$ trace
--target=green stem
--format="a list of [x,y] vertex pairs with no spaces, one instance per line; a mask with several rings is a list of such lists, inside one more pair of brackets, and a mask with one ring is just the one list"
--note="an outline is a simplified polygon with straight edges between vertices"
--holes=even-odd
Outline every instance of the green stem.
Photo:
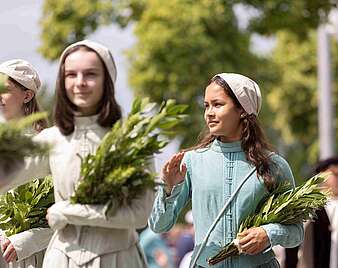
[[221,251],[212,257],[211,256],[208,260],[208,264],[210,265],[214,265],[226,259],[226,258],[239,255],[239,252],[237,246],[232,242],[230,243],[224,247],[223,247]]

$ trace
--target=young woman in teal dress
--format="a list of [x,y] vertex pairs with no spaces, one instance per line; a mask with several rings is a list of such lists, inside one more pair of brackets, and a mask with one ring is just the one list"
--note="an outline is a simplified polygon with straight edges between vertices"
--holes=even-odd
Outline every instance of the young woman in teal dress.
[[[247,174],[251,174],[241,187],[211,234],[196,263],[196,267],[210,267],[206,259],[212,256],[226,244],[235,239],[241,221],[254,212],[258,204],[274,187],[283,182],[290,182],[290,187],[294,187],[294,180],[291,169],[285,159],[271,150],[265,138],[257,117],[261,107],[261,94],[258,85],[252,80],[240,74],[222,73],[213,77],[205,90],[204,103],[205,108],[204,117],[207,126],[208,132],[198,145],[191,149],[174,155],[164,166],[162,170],[162,176],[165,186],[159,189],[149,221],[150,228],[156,232],[168,232],[175,223],[182,208],[191,200],[195,231],[195,247],[192,259],[197,253],[208,230],[224,205],[229,199],[238,185],[244,180]],[[280,267],[272,250],[272,246],[279,245],[286,247],[293,247],[299,245],[303,239],[303,228],[302,223],[291,225],[284,225],[276,223],[264,225],[245,231],[239,235],[239,245],[243,253],[239,256],[229,258],[213,267],[247,267]]]

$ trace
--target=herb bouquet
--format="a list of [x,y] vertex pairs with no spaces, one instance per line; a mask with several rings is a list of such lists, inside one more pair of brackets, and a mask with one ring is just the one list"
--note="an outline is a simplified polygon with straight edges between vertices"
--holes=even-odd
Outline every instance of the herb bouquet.
[[11,121],[7,123],[0,123],[0,167],[3,173],[2,176],[5,176],[7,172],[15,169],[16,165],[23,161],[25,156],[29,156],[42,155],[47,153],[49,146],[39,143],[33,141],[31,136],[25,134],[23,129],[30,127],[32,123],[42,118],[46,118],[46,113],[37,113],[26,117],[17,121]]
[[109,213],[114,213],[118,207],[124,204],[128,204],[133,199],[141,194],[145,189],[154,187],[155,183],[155,175],[149,168],[149,160],[157,153],[168,144],[169,137],[174,134],[173,127],[181,123],[185,116],[182,114],[187,107],[184,105],[177,105],[173,99],[162,103],[159,107],[154,103],[150,103],[148,99],[136,99],[132,105],[132,109],[126,120],[116,122],[112,128],[103,139],[95,154],[91,154],[82,159],[80,175],[81,179],[74,194],[71,198],[71,203],[90,204],[109,204]]
[[[301,185],[292,190],[288,190],[290,185],[285,184],[278,187],[268,196],[266,200],[259,205],[255,214],[246,218],[241,224],[239,228],[238,233],[243,231],[252,227],[257,227],[262,225],[271,223],[290,224],[294,224],[313,219],[317,210],[324,207],[328,199],[328,192],[322,192],[319,186],[324,180],[326,176],[316,175]],[[208,259],[209,265],[214,265],[224,260],[229,257],[240,255],[240,251],[238,245],[238,239],[233,239],[235,240],[223,247],[221,251],[214,256]]]
[[9,236],[34,228],[48,227],[48,223],[46,217],[47,210],[54,202],[53,184],[51,176],[48,176],[43,179],[37,179],[14,189],[9,191],[0,197],[0,229],[8,236]]

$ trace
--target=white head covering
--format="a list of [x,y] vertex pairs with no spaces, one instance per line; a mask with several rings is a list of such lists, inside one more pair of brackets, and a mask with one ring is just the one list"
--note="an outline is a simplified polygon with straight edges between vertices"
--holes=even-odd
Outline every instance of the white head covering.
[[257,116],[261,108],[262,99],[260,89],[256,82],[245,76],[240,74],[232,73],[221,73],[214,76],[218,76],[222,78],[229,86],[237,98],[239,102],[248,115],[253,114]]
[[92,49],[93,50],[98,54],[104,63],[115,86],[115,84],[117,75],[117,71],[116,67],[115,62],[111,53],[108,48],[96,42],[88,40],[84,40],[72,44],[67,47],[62,53],[60,58],[60,62],[64,61],[65,53],[70,49],[76,46],[78,46],[82,45]]
[[0,73],[2,73],[13,79],[25,87],[25,88],[33,90],[35,93],[40,88],[41,84],[39,77],[37,72],[31,64],[24,60],[20,59],[12,59],[14,60],[10,60],[3,62],[0,66]]

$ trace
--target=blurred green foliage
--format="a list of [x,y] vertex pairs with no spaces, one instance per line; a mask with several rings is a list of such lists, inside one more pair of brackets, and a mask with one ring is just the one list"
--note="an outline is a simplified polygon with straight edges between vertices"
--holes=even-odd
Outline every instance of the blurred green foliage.
[[337,4],[336,0],[261,0],[236,0],[235,2],[244,4],[257,9],[259,15],[255,17],[251,20],[249,25],[250,31],[262,34],[274,34],[280,30],[289,30],[294,33],[299,37],[303,38],[308,35],[310,29],[316,29],[321,20],[325,20],[330,10],[334,7],[334,3]]
[[[264,103],[260,118],[272,142],[289,160],[297,178],[308,174],[311,166],[318,158],[316,51],[316,29],[320,21],[325,21],[328,13],[334,6],[332,0],[214,0],[173,0],[169,1],[155,0],[128,0],[102,1],[67,0],[55,1],[45,0],[41,22],[42,30],[42,45],[40,50],[47,59],[57,59],[65,46],[84,37],[93,32],[101,25],[113,22],[123,27],[133,24],[138,43],[127,53],[130,61],[129,80],[135,94],[139,96],[149,96],[151,100],[160,103],[163,99],[176,98],[178,102],[190,105],[190,122],[181,132],[184,147],[194,144],[197,136],[204,124],[202,113],[203,92],[210,78],[218,72],[240,72],[256,80],[262,89]],[[259,57],[251,51],[251,35],[257,33],[276,37],[277,44],[273,52],[266,57]],[[250,18],[246,27],[240,27],[238,14],[233,11],[240,5],[243,13],[254,10],[255,15]],[[333,45],[333,69],[336,70],[337,48]]]
[[152,100],[159,102],[163,99],[174,98],[181,103],[189,103],[191,116],[187,127],[182,131],[184,138],[182,143],[186,146],[194,143],[203,125],[203,114],[202,109],[204,89],[213,75],[219,72],[231,72],[235,70],[240,73],[245,73],[252,77],[256,76],[255,71],[258,67],[260,60],[250,52],[250,37],[248,33],[239,31],[236,18],[231,6],[217,1],[183,1],[177,0],[167,1],[153,0],[148,2],[147,9],[142,13],[142,18],[135,26],[135,34],[138,40],[138,44],[128,53],[131,64],[129,75],[131,85],[136,95],[150,96]]
[[[276,36],[277,38],[277,43],[270,60],[274,63],[275,76],[268,94],[266,100],[275,118],[272,122],[272,127],[277,130],[286,148],[285,156],[291,162],[297,176],[295,177],[304,177],[304,175],[309,175],[311,168],[318,159],[319,152],[318,129],[318,119],[317,115],[318,109],[317,54],[317,37],[315,31],[309,31],[307,38],[303,39],[299,39],[296,35],[288,31],[279,31]],[[337,107],[337,101],[338,91],[336,78],[338,77],[338,47],[335,40],[332,40],[331,51],[331,64],[333,79],[333,104]],[[336,108],[336,119],[338,115]]]
[[40,106],[41,110],[47,113],[48,115],[49,116],[45,119],[48,121],[48,125],[50,126],[53,125],[53,110],[54,106],[55,96],[54,94],[49,92],[47,86],[45,85],[43,85],[39,91],[37,95],[37,99]]
[[100,25],[111,23],[112,5],[112,0],[61,0],[57,1],[51,0],[45,0],[43,5],[42,18],[40,21],[42,30],[41,35],[42,43],[39,50],[43,56],[47,59],[53,60],[58,58],[62,50],[68,45],[78,40],[82,40],[89,34],[95,31]]

